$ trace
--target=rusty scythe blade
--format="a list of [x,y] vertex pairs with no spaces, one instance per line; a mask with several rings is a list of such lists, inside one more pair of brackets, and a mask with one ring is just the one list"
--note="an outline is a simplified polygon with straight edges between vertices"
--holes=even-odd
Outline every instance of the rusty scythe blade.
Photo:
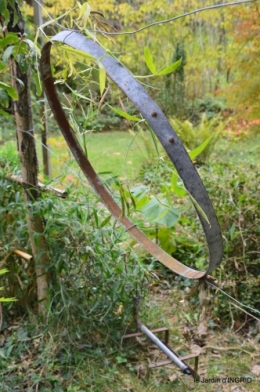
[[[181,142],[163,112],[144,89],[121,63],[107,54],[100,46],[76,31],[67,30],[59,33],[53,37],[51,41],[43,46],[40,66],[41,76],[46,95],[55,118],[66,140],[68,145],[84,174],[93,188],[106,206],[113,215],[145,249],[149,253],[172,271],[187,278],[196,279],[202,278],[218,267],[221,262],[223,251],[222,236],[216,215],[208,195],[200,178],[193,164]],[[210,226],[197,210],[206,238],[209,250],[209,263],[207,271],[199,271],[188,267],[172,257],[154,243],[140,230],[133,223],[127,216],[122,217],[120,208],[102,182],[87,159],[72,130],[59,101],[55,88],[51,72],[50,57],[52,42],[57,42],[68,45],[76,49],[91,55],[100,61],[103,65],[109,78],[114,81],[132,102],[147,121],[160,141],[183,181],[186,188],[206,215],[210,223]]]

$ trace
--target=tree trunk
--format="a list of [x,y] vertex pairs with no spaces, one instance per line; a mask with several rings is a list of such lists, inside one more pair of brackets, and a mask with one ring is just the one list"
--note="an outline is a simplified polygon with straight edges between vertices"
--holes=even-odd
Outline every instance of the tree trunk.
[[[37,189],[38,183],[38,166],[36,148],[33,129],[32,114],[32,109],[30,95],[30,71],[23,72],[14,58],[10,58],[10,68],[12,84],[16,90],[18,95],[18,100],[13,102],[13,108],[16,126],[17,138],[17,146],[21,164],[21,169],[23,182],[32,186],[24,185],[24,195],[27,206],[27,224],[35,266],[37,290],[38,308],[39,313],[43,315],[46,310],[48,289],[47,270],[49,263],[48,251],[46,241],[44,235],[44,226],[40,215],[35,214],[33,204],[40,196],[39,190]],[[8,24],[8,32],[14,32],[23,35],[24,31],[24,22],[17,2],[15,12],[12,7],[8,6],[10,14],[10,21]],[[14,11],[18,16],[18,22],[13,27]]]
[[[47,105],[46,98],[43,92],[41,98],[44,100],[40,104],[40,119],[42,126],[41,133],[42,149],[43,165],[43,169],[44,175],[51,177],[51,169],[49,151],[48,147],[47,142],[49,131],[49,123],[47,111]],[[35,0],[33,6],[34,10],[34,23],[36,29],[43,25],[42,10],[41,3],[42,5],[42,0],[36,1]],[[43,41],[42,36],[42,32],[40,30],[38,41],[42,47]]]

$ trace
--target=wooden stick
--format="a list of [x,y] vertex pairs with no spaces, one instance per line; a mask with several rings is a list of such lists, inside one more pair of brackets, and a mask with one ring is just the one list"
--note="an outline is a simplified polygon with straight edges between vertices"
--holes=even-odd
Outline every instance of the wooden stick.
[[[68,196],[66,191],[65,190],[61,190],[50,186],[47,186],[40,182],[38,182],[38,186],[37,187],[40,191],[45,192],[52,193],[56,196],[58,197],[65,198]],[[5,178],[6,179],[9,181],[17,183],[21,185],[24,185],[31,186],[35,188],[33,185],[26,183],[22,180],[22,178],[15,175],[6,175]]]
[[17,254],[18,255],[26,260],[28,260],[29,261],[33,256],[20,250],[16,249],[12,251],[14,252],[13,253]]

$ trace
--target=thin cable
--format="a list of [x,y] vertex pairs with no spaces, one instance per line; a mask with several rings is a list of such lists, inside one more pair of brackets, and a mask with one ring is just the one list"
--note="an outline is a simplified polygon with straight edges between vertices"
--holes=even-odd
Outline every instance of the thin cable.
[[[237,308],[246,314],[250,316],[259,321],[260,321],[260,319],[248,312],[247,311],[236,304],[232,302],[230,302],[231,305]],[[237,332],[236,330],[235,332]],[[242,326],[243,328],[243,325]]]
[[[220,288],[211,282],[209,280],[205,279],[205,282],[209,285],[220,291],[221,293],[225,295],[233,301],[243,307],[249,309],[254,312],[260,315],[260,311],[257,310],[247,305],[242,304],[242,303],[237,300]],[[260,321],[260,319],[257,317],[250,314],[250,315],[259,321]],[[249,314],[248,312],[244,311],[245,310],[239,307],[239,309],[243,310],[245,313]]]
[[91,32],[98,33],[106,35],[130,35],[138,33],[148,28],[158,25],[165,24],[178,19],[198,13],[204,11],[220,8],[228,6],[243,4],[244,3],[254,2],[257,0],[244,0],[240,1],[237,1],[229,3],[224,3],[206,7],[200,8],[193,11],[188,12],[162,21],[154,22],[150,24],[136,30],[129,32],[123,32],[113,33],[100,30],[90,30]]

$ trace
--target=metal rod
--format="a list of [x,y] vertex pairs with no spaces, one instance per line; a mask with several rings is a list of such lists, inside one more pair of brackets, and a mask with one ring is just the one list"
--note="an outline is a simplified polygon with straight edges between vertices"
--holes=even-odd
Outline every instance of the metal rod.
[[169,359],[173,362],[181,369],[184,374],[191,374],[190,368],[183,362],[179,359],[179,357],[174,354],[168,347],[155,336],[147,327],[140,323],[139,326],[140,330],[159,348],[166,354]]

